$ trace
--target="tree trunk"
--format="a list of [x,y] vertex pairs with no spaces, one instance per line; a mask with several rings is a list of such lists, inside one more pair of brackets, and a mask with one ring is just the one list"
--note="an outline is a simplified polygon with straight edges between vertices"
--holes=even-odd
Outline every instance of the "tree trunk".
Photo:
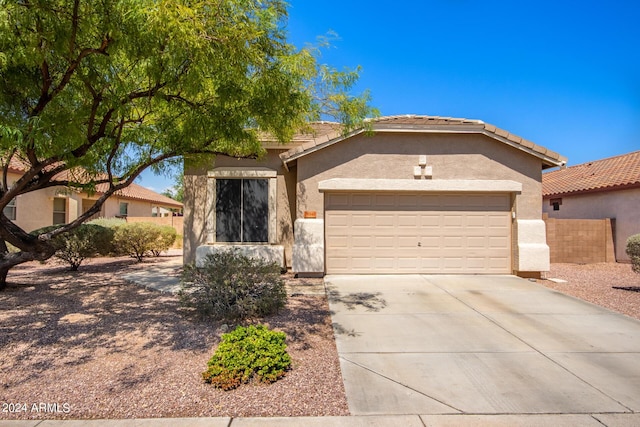
[[0,269],[0,291],[4,290],[5,289],[7,284],[6,281],[7,276],[9,269],[5,268],[6,269]]
[[11,268],[29,261],[44,261],[50,258],[56,252],[51,245],[44,242],[36,243],[31,250],[25,250],[15,253],[10,253],[8,249],[5,241],[0,238],[0,291],[6,288],[7,283],[6,281],[8,273]]
[[[9,270],[9,268],[4,268],[0,269],[0,291],[4,290],[6,287],[6,280]],[[0,240],[0,256],[4,256],[8,253],[8,249],[5,241],[1,239]]]

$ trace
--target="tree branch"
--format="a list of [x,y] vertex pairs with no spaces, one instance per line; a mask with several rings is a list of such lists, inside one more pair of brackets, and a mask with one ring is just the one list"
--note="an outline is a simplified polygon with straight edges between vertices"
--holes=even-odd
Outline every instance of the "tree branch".
[[71,27],[71,34],[69,44],[69,59],[72,56],[75,49],[77,34],[78,27],[79,23],[78,11],[79,7],[79,0],[75,0],[73,7]]

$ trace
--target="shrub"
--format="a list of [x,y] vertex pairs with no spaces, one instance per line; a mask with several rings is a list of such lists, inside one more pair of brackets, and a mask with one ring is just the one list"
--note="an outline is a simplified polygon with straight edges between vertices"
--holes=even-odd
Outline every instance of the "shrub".
[[633,271],[640,274],[640,234],[630,236],[627,240],[626,245],[626,253],[630,258],[632,266]]
[[94,224],[109,228],[114,230],[118,227],[127,224],[126,220],[119,218],[107,218],[101,217],[90,221],[86,224]]
[[116,256],[119,255],[124,255],[121,253],[119,253],[117,249],[114,245],[113,239],[117,228],[126,224],[126,220],[119,218],[107,218],[101,217],[90,221],[86,223],[89,224],[99,225],[108,228],[111,232],[111,241],[109,247],[108,255]]
[[291,359],[287,352],[285,343],[286,335],[282,332],[271,331],[263,325],[245,327],[238,327],[230,333],[223,334],[221,343],[208,363],[208,369],[202,374],[204,380],[218,388],[228,390],[238,387],[241,383],[246,383],[253,377],[260,382],[271,383],[281,378],[290,367]]
[[[55,250],[55,257],[67,263],[72,271],[76,271],[84,260],[88,258],[100,255],[108,255],[111,249],[111,241],[113,237],[113,230],[96,224],[83,224],[66,233],[58,235],[50,241]],[[57,226],[49,226],[34,231],[30,234],[39,235],[51,231],[59,227]]]
[[155,224],[149,223],[141,222],[139,223],[126,223],[117,227],[114,235],[113,244],[116,252],[122,254],[128,255],[135,258],[140,262],[147,255],[152,253],[153,249],[157,247],[157,242],[161,236],[160,227]]
[[202,268],[197,268],[193,266],[185,266],[182,278],[182,288],[179,293],[182,305],[194,309],[203,318],[212,318],[216,320],[229,319],[229,320],[270,315],[276,312],[286,304],[286,293],[284,282],[280,276],[280,267],[274,263],[268,263],[264,260],[247,257],[234,250],[207,255]]
[[177,237],[177,232],[172,226],[164,225],[162,226],[157,226],[159,231],[159,236],[157,240],[154,245],[152,245],[151,251],[154,256],[159,256],[162,251],[167,251],[174,243]]

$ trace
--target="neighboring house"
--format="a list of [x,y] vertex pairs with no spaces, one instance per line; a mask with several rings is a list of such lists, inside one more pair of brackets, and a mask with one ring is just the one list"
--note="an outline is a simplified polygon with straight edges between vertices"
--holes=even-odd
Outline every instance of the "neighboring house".
[[[20,227],[27,231],[31,231],[45,226],[70,222],[89,209],[105,188],[98,185],[96,193],[91,195],[61,187],[54,187],[35,191],[20,195],[4,208],[5,215]],[[182,204],[167,197],[136,184],[132,184],[113,195],[104,203],[100,212],[94,217],[112,217],[141,216],[150,217],[164,209],[182,211]],[[18,161],[13,161],[10,166],[7,177],[9,184],[18,180],[24,171]]]
[[629,259],[625,252],[626,241],[629,236],[640,233],[640,151],[573,166],[543,174],[543,212],[548,214],[550,218],[575,219],[592,219],[609,218],[614,219],[614,238],[616,261],[628,261]]
[[[342,274],[395,273],[514,274],[535,276],[549,269],[549,254],[541,212],[542,170],[563,165],[567,159],[554,152],[478,120],[409,115],[378,118],[370,122],[370,132],[360,129],[343,136],[336,123],[316,123],[314,135],[298,135],[286,146],[265,140],[266,156],[260,161],[219,156],[209,163],[185,161],[185,262],[200,261],[206,254],[234,247],[248,253],[270,257],[300,273]],[[315,214],[316,219],[304,219]]]

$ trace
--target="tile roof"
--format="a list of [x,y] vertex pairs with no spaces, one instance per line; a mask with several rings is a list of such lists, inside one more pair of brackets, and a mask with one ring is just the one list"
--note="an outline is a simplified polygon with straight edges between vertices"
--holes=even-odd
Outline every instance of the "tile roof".
[[[123,198],[144,201],[154,203],[159,205],[178,208],[183,207],[183,204],[170,198],[137,184],[133,183],[126,187],[114,193],[114,195]],[[103,193],[107,188],[107,184],[101,184],[96,187],[97,193]]]
[[585,163],[546,173],[542,177],[544,197],[566,195],[575,193],[601,191],[614,190],[632,187],[640,187],[640,151]]
[[[179,208],[183,207],[183,204],[170,198],[134,183],[125,188],[116,192],[115,195],[124,198],[149,202],[164,206]],[[12,157],[9,166],[9,171],[16,173],[24,173],[27,169],[25,163],[16,157]],[[107,190],[108,186],[107,184],[101,184],[96,187],[96,191],[98,194],[103,193]],[[59,179],[67,179],[71,172],[69,171],[65,171],[55,176]],[[78,172],[82,174],[83,169]],[[78,180],[78,175],[74,177]]]
[[[566,158],[561,155],[511,133],[479,120],[434,116],[412,115],[397,115],[376,118],[369,121],[373,131],[392,131],[399,132],[406,131],[480,133],[528,152],[542,159],[545,166],[550,167],[559,166],[566,163]],[[346,136],[341,133],[339,125],[333,123],[334,127],[320,128],[315,137],[292,148],[279,156],[285,164],[305,155],[333,144],[364,131],[364,129],[357,130]],[[304,138],[298,137],[299,141]]]

